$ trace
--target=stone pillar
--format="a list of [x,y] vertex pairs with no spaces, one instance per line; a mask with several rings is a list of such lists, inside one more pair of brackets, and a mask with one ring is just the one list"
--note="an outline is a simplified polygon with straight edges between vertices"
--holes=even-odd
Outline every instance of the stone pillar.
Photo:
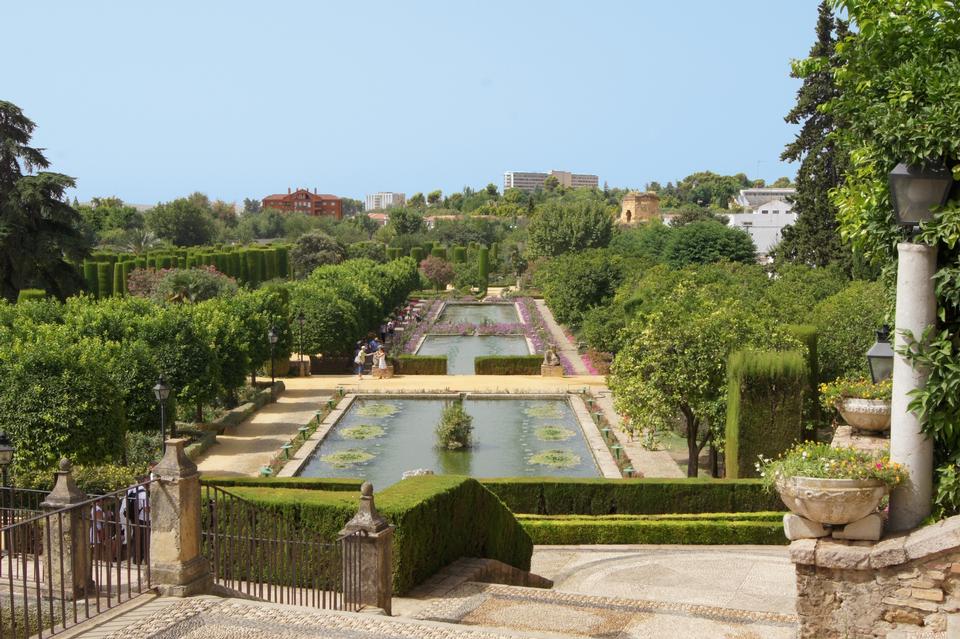
[[205,593],[211,585],[211,576],[207,560],[201,553],[201,503],[199,473],[196,466],[186,455],[184,449],[187,439],[171,439],[166,441],[166,450],[163,458],[153,471],[159,478],[150,485],[150,557],[152,582],[164,596],[189,596]]
[[349,543],[356,543],[360,545],[360,604],[382,609],[387,615],[391,615],[392,601],[392,543],[394,528],[377,510],[374,503],[372,483],[364,482],[361,488],[360,506],[358,512],[346,525],[340,534],[347,535],[361,531],[366,534],[351,537]]
[[[49,537],[43,532],[43,538],[51,540],[50,547],[45,549],[48,555],[44,562],[49,569],[53,592],[60,594],[61,589],[68,600],[77,599],[96,592],[91,576],[91,565],[88,557],[89,547],[89,529],[83,519],[83,508],[73,508],[60,515],[56,515],[46,518],[47,524],[51,529]],[[53,489],[41,505],[42,510],[47,514],[77,505],[90,499],[77,486],[72,476],[72,464],[65,458],[60,461]]]
[[[925,385],[928,372],[916,369],[901,355],[894,356],[890,446],[891,460],[904,465],[908,476],[907,481],[892,492],[890,504],[889,530],[896,532],[916,528],[931,512],[933,469],[933,442],[921,430],[920,420],[907,408],[911,400],[910,392]],[[899,244],[894,350],[898,351],[906,346],[907,341],[903,331],[910,331],[916,339],[920,338],[924,330],[936,322],[936,300],[933,277],[936,270],[937,250],[935,246],[905,242]]]

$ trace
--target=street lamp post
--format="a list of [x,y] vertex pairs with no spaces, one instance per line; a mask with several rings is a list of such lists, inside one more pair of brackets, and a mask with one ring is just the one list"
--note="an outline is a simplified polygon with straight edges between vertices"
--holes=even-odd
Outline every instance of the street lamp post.
[[[9,467],[12,463],[15,450],[10,439],[5,432],[0,432],[0,468],[2,468],[2,488],[4,496],[3,501],[0,505],[0,513],[2,513],[2,520],[0,520],[0,525],[5,528],[11,520],[9,516],[13,508],[13,492],[9,483]],[[8,530],[4,540],[5,549],[9,552],[11,548],[10,538]]]
[[[933,440],[922,431],[920,419],[909,408],[912,392],[925,386],[928,372],[914,366],[902,353],[910,347],[909,335],[918,340],[936,321],[936,296],[933,278],[936,272],[937,246],[904,241],[898,244],[898,262],[894,345],[893,350],[890,452],[891,460],[904,466],[907,479],[893,490],[890,499],[889,529],[895,533],[916,528],[930,514],[933,491]],[[892,204],[898,223],[914,236],[921,223],[932,219],[932,208],[944,205],[952,184],[952,174],[941,164],[916,165],[898,164],[888,176]]]
[[299,362],[300,369],[299,372],[300,376],[304,376],[303,363],[304,362],[303,355],[303,334],[305,319],[304,311],[300,309],[297,316],[297,320],[299,328],[298,342]]
[[270,353],[271,387],[275,382],[275,360],[274,356],[275,346],[278,340],[278,335],[274,326],[269,329],[267,337],[270,345]]
[[869,368],[872,380],[875,384],[892,376],[894,352],[890,343],[890,326],[884,325],[881,329],[876,332],[876,341],[871,347],[866,354]]
[[158,379],[157,383],[153,388],[154,395],[159,405],[160,413],[161,454],[162,456],[165,452],[165,446],[166,426],[165,424],[166,416],[165,412],[166,404],[170,394],[170,389],[167,385],[164,376],[161,374]]

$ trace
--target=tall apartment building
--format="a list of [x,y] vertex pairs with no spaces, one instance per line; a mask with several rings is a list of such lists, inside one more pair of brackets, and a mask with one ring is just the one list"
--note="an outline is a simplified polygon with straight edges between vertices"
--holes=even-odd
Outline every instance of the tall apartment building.
[[528,172],[521,172],[509,171],[504,173],[504,189],[515,188],[530,192],[543,187],[545,180],[551,176],[557,178],[559,185],[568,188],[597,188],[599,183],[599,176],[586,174],[575,174],[565,171],[552,170],[548,173]]
[[365,196],[365,211],[381,210],[405,205],[405,194],[392,192],[379,192],[377,193],[369,194]]
[[288,188],[288,194],[275,194],[264,197],[262,201],[263,208],[271,208],[288,212],[300,212],[314,216],[331,216],[338,220],[342,219],[342,199],[338,196],[327,194],[318,194],[315,188],[312,194],[308,189],[298,188],[295,192]]

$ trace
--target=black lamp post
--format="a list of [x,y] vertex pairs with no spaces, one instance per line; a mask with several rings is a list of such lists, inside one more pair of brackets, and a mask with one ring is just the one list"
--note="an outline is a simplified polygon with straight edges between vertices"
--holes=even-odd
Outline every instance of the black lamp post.
[[890,343],[890,326],[884,325],[881,329],[876,332],[876,341],[867,352],[868,363],[872,380],[875,384],[892,376],[894,352]]
[[274,326],[269,329],[267,337],[270,345],[271,375],[271,385],[275,384],[275,365],[274,356],[275,346],[278,340],[278,335]]
[[909,228],[915,228],[922,222],[928,221],[933,217],[932,208],[941,206],[947,201],[953,180],[952,173],[944,164],[939,162],[922,165],[909,165],[901,162],[891,171],[888,177],[893,208],[899,224]]
[[297,316],[297,320],[299,328],[298,345],[300,371],[300,375],[303,375],[303,334],[305,319],[304,311],[300,309]]
[[153,388],[155,397],[159,404],[160,412],[161,455],[165,452],[165,447],[166,425],[165,426],[166,417],[165,413],[166,403],[170,394],[170,388],[166,384],[164,376],[161,374],[158,379],[157,383]]

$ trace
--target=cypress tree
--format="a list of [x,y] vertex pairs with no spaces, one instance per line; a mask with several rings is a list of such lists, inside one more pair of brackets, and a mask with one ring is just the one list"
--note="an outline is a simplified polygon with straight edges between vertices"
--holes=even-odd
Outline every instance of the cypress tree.
[[829,190],[841,184],[847,164],[846,154],[839,148],[832,135],[839,125],[833,116],[817,109],[838,94],[832,74],[836,64],[835,47],[848,33],[847,23],[834,17],[829,1],[823,0],[820,5],[816,30],[817,40],[810,50],[810,58],[820,59],[823,64],[818,68],[801,74],[796,67],[790,75],[804,80],[797,94],[796,104],[784,119],[789,123],[802,126],[795,139],[787,145],[781,155],[782,160],[801,162],[797,175],[793,209],[798,215],[795,225],[783,229],[781,241],[774,251],[775,259],[817,266],[840,262],[848,273],[854,264],[851,252],[842,246],[837,226],[836,209],[829,199]]

